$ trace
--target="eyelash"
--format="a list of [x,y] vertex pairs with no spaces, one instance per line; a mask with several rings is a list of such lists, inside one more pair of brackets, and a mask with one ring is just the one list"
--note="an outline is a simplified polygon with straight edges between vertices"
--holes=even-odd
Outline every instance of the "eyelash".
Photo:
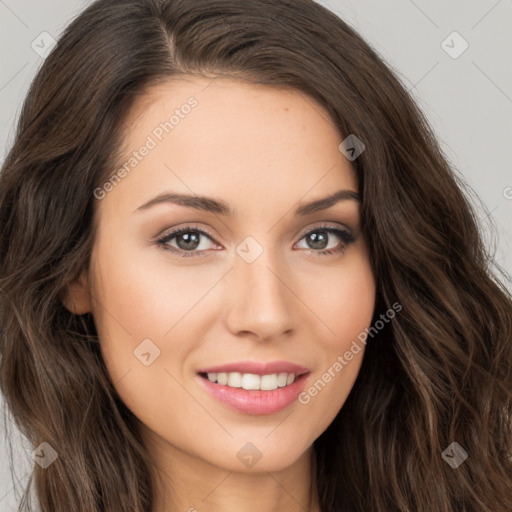
[[[156,245],[163,250],[171,252],[180,257],[198,257],[207,256],[206,251],[185,251],[174,248],[169,248],[167,243],[174,238],[182,234],[192,232],[199,233],[209,238],[215,243],[219,245],[211,234],[204,230],[195,226],[189,225],[166,234],[156,240]],[[323,231],[337,235],[342,241],[339,247],[326,250],[321,250],[307,249],[316,256],[325,256],[338,253],[343,254],[348,245],[354,242],[355,238],[351,232],[347,230],[333,227],[329,225],[320,225],[308,231],[302,235],[299,241],[314,232]]]

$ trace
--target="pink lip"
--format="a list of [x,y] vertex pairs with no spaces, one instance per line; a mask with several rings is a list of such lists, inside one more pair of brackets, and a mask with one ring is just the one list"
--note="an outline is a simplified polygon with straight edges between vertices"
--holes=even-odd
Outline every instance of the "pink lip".
[[252,390],[246,390],[242,388],[233,388],[228,386],[210,382],[207,378],[197,375],[198,383],[219,401],[236,411],[252,415],[266,415],[275,413],[282,410],[292,404],[303,390],[309,373],[306,373],[301,375],[290,385],[270,391]]
[[293,373],[297,376],[301,375],[310,371],[308,368],[292,363],[284,361],[276,361],[263,363],[252,361],[241,361],[198,370],[197,373],[229,373],[233,372],[246,373],[261,375],[279,373]]

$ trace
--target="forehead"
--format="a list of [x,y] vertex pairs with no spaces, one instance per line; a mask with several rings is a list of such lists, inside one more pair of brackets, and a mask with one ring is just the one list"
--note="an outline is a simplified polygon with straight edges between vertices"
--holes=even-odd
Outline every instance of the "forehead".
[[296,90],[248,84],[242,81],[224,78],[210,79],[186,76],[153,86],[137,99],[124,122],[124,145],[119,167],[123,165],[129,170],[128,174],[109,196],[127,199],[132,209],[142,204],[141,200],[169,189],[220,197],[231,203],[233,193],[251,203],[257,198],[263,203],[281,199],[285,202],[295,202],[311,190],[311,199],[340,188],[357,190],[356,175],[351,165],[338,149],[342,137],[326,110],[312,98]]
[[[314,131],[337,132],[337,128],[325,108],[313,98],[296,89],[247,83],[245,81],[222,77],[206,78],[186,75],[176,77],[149,87],[137,97],[123,123],[129,130],[124,134],[130,137],[130,132],[137,136],[137,131],[149,132],[161,123],[169,122],[175,113],[175,117],[171,122],[175,129],[185,117],[190,119],[186,124],[194,124],[196,129],[202,127],[212,129],[210,136],[231,130],[238,125],[246,128],[238,135],[253,134],[256,129],[262,133],[271,133],[273,128],[291,127],[299,122],[301,130],[306,133]],[[287,141],[286,132],[281,132],[278,140],[274,141],[276,145]],[[181,133],[183,129],[174,131],[174,135]],[[193,103],[192,109],[188,106]]]

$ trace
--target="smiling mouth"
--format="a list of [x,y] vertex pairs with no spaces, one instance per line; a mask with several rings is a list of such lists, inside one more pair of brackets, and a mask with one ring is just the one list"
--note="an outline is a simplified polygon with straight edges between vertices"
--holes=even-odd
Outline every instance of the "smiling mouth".
[[296,373],[277,373],[261,375],[248,373],[232,372],[217,372],[208,373],[202,372],[198,374],[213,383],[233,388],[241,388],[246,390],[269,391],[273,391],[280,388],[284,388],[293,384],[298,377]]
[[[270,364],[264,369],[260,366],[252,364],[237,364],[238,368],[229,368],[229,366],[207,369],[196,372],[197,378],[202,387],[218,401],[237,412],[252,415],[264,415],[273,414],[283,410],[293,404],[303,389],[310,374],[309,369],[295,365],[289,365],[288,370],[295,370],[296,373],[286,372],[264,373],[272,370],[285,369],[283,364]],[[246,371],[234,371],[214,372],[213,370],[230,370],[237,369]],[[261,373],[249,373],[247,366],[254,372]]]

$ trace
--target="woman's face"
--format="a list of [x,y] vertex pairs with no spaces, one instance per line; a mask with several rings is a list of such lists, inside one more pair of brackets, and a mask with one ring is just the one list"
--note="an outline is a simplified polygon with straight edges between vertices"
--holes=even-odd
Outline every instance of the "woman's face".
[[[361,342],[355,351],[353,341],[371,322],[376,291],[366,243],[362,236],[358,200],[350,194],[359,192],[356,173],[338,147],[343,140],[326,112],[317,102],[301,93],[254,86],[224,78],[209,80],[190,77],[159,85],[146,94],[131,113],[127,123],[125,151],[117,177],[96,191],[99,224],[88,279],[74,286],[76,309],[92,310],[106,365],[119,395],[141,423],[142,434],[157,446],[160,454],[176,451],[232,471],[249,471],[252,465],[263,471],[279,470],[299,459],[340,411],[358,375],[364,352]],[[306,206],[340,192],[339,200],[311,207]],[[174,201],[178,194],[189,198]],[[351,350],[350,361],[343,356]]]

